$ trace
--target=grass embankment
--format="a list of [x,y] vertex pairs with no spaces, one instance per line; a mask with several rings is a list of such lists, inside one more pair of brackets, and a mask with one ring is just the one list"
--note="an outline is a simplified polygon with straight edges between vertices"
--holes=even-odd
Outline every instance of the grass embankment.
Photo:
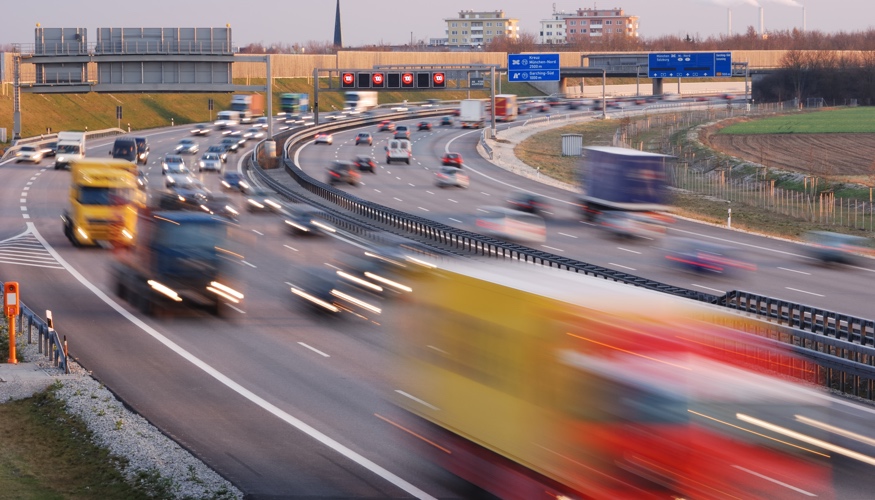
[[[729,204],[725,201],[693,193],[677,193],[673,201],[678,215],[723,225],[727,223],[728,209],[732,207],[732,227],[759,233],[794,239],[799,239],[804,233],[814,230],[824,230],[859,235],[860,231],[835,225],[826,226],[787,216],[758,207],[739,204]],[[531,136],[516,146],[514,154],[528,165],[539,168],[541,173],[561,181],[574,184],[579,158],[561,156],[562,134],[582,134],[584,146],[609,146],[616,130],[624,125],[624,120],[633,120],[638,118],[626,118],[622,120],[595,120],[544,131]],[[849,121],[857,121],[862,129],[875,127],[875,109],[857,108],[837,111],[834,116],[824,116],[834,113],[809,113],[802,115],[769,118],[737,124],[741,126],[749,124],[764,133],[795,133],[780,130],[812,130],[805,133],[823,133],[830,128]],[[661,132],[654,129],[647,134],[655,137],[638,136],[634,142],[648,143]],[[675,135],[683,135],[684,130]],[[737,133],[753,133],[745,131]]]
[[134,499],[167,498],[167,492],[162,490],[161,485],[147,477],[141,478],[142,485],[135,487],[128,483],[116,466],[122,459],[110,455],[107,450],[95,446],[90,440],[90,434],[83,422],[65,412],[63,402],[55,398],[52,388],[27,399],[0,404],[0,497],[23,499],[54,499],[91,500],[117,498]]
[[855,107],[849,108],[803,113],[782,115],[735,123],[722,128],[716,133],[741,135],[750,134],[813,134],[836,133],[875,133],[875,108],[869,107]]
[[[230,93],[195,93],[179,94],[165,93],[143,94],[41,94],[21,93],[22,137],[38,136],[48,131],[79,130],[96,130],[118,126],[119,122],[116,118],[116,106],[122,106],[123,112],[121,127],[126,129],[129,123],[133,131],[168,126],[172,119],[174,124],[205,122],[214,119],[217,112],[229,108],[231,97]],[[467,98],[468,93],[464,91],[401,92],[380,91],[379,103],[401,102],[405,99],[410,102],[420,102],[432,98],[451,100]],[[286,92],[309,93],[313,104],[313,90],[312,79],[275,79],[273,86],[273,113],[280,113],[280,94]],[[11,86],[6,86],[0,96],[0,128],[6,128],[8,137],[12,136],[12,103]],[[319,90],[320,110],[324,112],[342,108],[343,92]],[[502,92],[525,96],[542,95],[533,86],[523,83],[509,83],[505,81],[502,85]],[[264,85],[265,80],[249,78],[234,82],[243,85]],[[471,91],[471,98],[488,97],[488,91]],[[211,113],[208,108],[209,98],[214,100],[214,109]]]

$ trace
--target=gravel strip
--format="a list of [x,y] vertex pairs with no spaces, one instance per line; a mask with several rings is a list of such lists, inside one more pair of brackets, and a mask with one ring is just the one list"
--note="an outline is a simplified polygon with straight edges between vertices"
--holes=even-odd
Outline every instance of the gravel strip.
[[94,379],[77,363],[70,361],[70,374],[66,374],[51,365],[45,357],[37,352],[37,344],[20,345],[18,351],[26,366],[21,369],[41,370],[46,373],[46,377],[25,377],[0,383],[0,403],[29,397],[57,382],[61,385],[56,394],[66,405],[67,412],[81,418],[93,434],[95,444],[108,449],[113,454],[127,459],[128,465],[121,472],[131,481],[141,475],[158,476],[160,481],[170,484],[168,490],[176,499],[243,499],[243,494],[229,482],[157,429],[141,416],[130,411],[105,387]]

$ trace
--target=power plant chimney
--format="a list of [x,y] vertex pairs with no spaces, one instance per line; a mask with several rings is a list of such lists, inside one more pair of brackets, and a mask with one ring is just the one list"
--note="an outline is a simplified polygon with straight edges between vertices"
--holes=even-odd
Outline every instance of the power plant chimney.
[[759,8],[760,14],[760,38],[764,38],[765,34],[764,27],[764,9],[762,6]]
[[727,37],[731,37],[732,35],[732,17],[731,8],[727,8],[727,18],[728,24],[727,33]]
[[806,14],[805,7],[803,4],[802,9],[802,32],[804,33],[806,30]]

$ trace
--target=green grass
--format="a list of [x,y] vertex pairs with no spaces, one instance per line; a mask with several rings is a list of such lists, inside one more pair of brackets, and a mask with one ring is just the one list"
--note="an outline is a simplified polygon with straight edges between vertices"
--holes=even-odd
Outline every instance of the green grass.
[[0,404],[0,498],[46,500],[63,499],[82,500],[114,498],[145,499],[158,497],[155,478],[142,482],[142,486],[137,488],[129,484],[114,464],[125,465],[122,459],[110,455],[108,451],[91,443],[90,434],[83,422],[64,411],[63,403],[54,396],[53,387],[28,399]]
[[797,113],[754,120],[730,125],[719,130],[718,134],[809,134],[832,133],[875,133],[875,107],[856,107],[843,109],[829,110],[807,113]]

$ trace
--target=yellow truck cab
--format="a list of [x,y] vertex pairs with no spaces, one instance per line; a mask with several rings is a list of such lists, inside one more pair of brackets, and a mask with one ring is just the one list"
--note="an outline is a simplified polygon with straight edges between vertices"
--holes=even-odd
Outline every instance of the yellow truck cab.
[[69,194],[70,206],[61,217],[64,225],[64,233],[74,246],[127,246],[133,244],[135,235],[138,211],[145,206],[146,193],[138,189],[136,164],[128,160],[84,158],[71,163],[71,184]]

